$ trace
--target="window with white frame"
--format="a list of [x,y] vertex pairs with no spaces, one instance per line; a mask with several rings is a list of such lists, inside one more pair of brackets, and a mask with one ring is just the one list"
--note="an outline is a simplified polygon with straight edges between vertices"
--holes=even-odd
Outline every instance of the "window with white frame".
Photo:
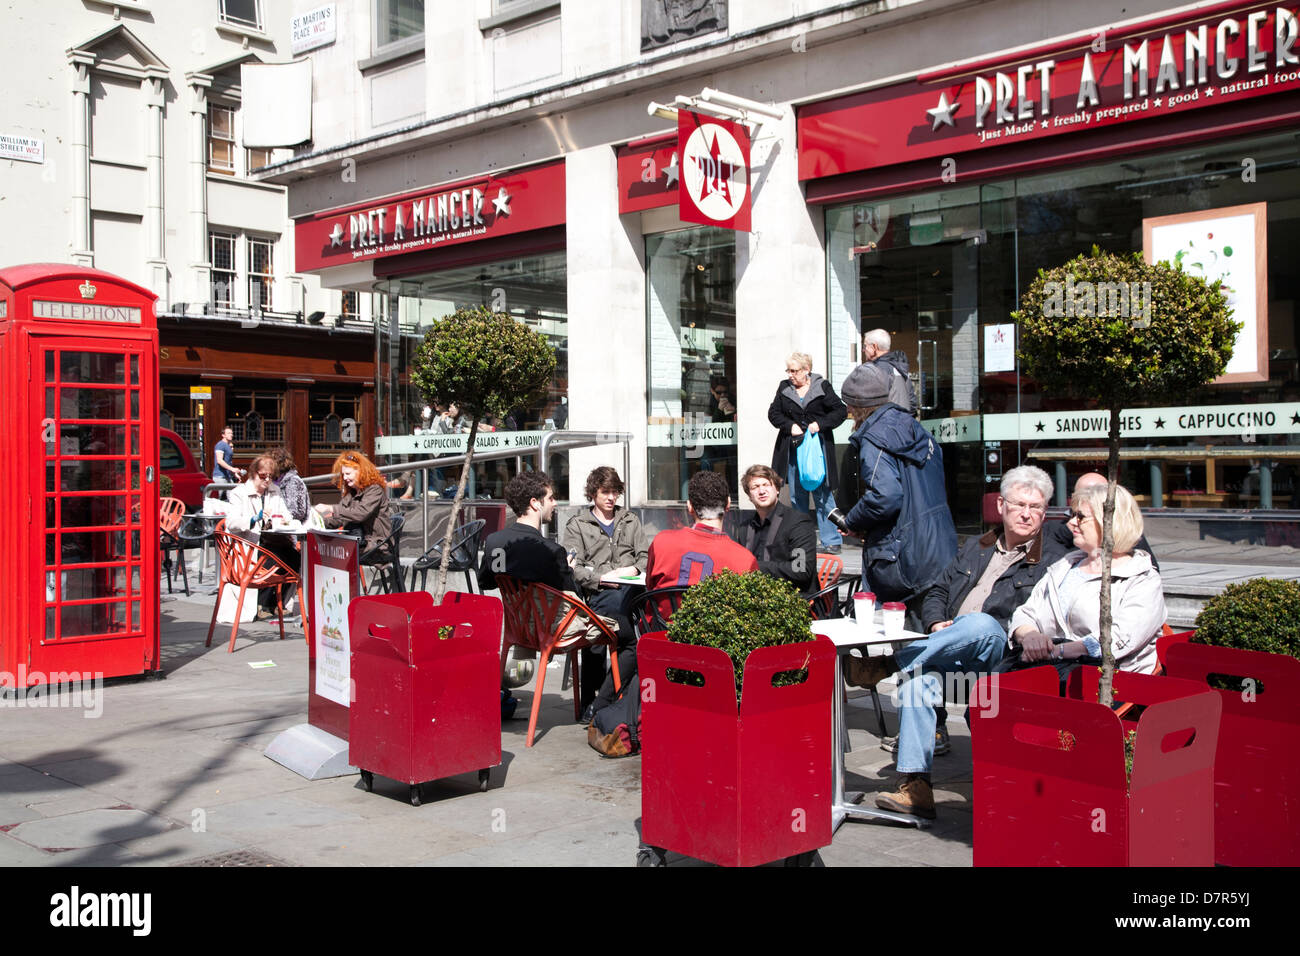
[[246,27],[257,30],[263,30],[261,0],[220,0],[220,18],[222,22]]
[[211,271],[212,304],[218,308],[230,309],[235,307],[234,294],[237,278],[236,247],[236,236],[229,233],[210,231],[209,236]]
[[269,310],[272,308],[273,270],[273,240],[249,237],[247,241],[248,259],[248,302],[251,309]]
[[341,318],[347,320],[354,320],[359,318],[359,293],[356,291],[343,291],[341,295],[340,314]]
[[213,103],[208,106],[208,167],[215,171],[234,174],[236,153],[235,138],[235,108]]
[[238,132],[238,106],[219,103],[210,103],[208,110],[208,168],[212,171],[228,174],[239,175],[250,173],[272,162],[273,148],[245,148],[241,151],[237,146]]
[[424,32],[424,0],[374,0],[374,46],[376,50],[413,37],[421,36]]

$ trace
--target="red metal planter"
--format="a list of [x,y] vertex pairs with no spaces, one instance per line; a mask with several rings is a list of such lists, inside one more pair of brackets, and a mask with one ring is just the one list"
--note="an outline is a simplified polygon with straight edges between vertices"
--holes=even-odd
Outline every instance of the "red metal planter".
[[477,595],[459,595],[436,606],[427,591],[356,598],[349,604],[349,627],[353,645],[351,672],[355,690],[349,720],[349,761],[360,769],[365,789],[371,790],[375,773],[410,784],[410,803],[419,806],[421,782],[477,770],[480,790],[487,790],[489,769],[501,763],[500,678],[498,656],[503,614],[499,599]]
[[[1091,698],[1057,697],[1058,680],[1055,668],[1044,667],[984,678],[975,698],[982,705],[971,721],[974,776],[974,863],[978,866],[1072,865],[1077,866],[1211,866],[1214,861],[1213,765],[1222,706],[1217,696],[1190,681],[1121,672],[1115,674],[1115,700],[1146,706],[1136,722],[1122,720],[1115,712],[1095,702],[1097,668],[1082,668],[1071,682],[1071,695],[1092,694]],[[1131,782],[1125,780],[1124,734],[1135,726],[1139,730]]]
[[[666,849],[718,865],[753,866],[781,859],[808,863],[814,851],[832,842],[832,702],[835,649],[828,639],[757,649],[746,660],[741,704],[737,713],[734,670],[730,657],[720,649],[670,643],[662,631],[643,636],[637,648],[642,695],[642,840],[661,861]],[[668,682],[668,667],[703,673],[704,687]],[[782,671],[808,668],[806,682],[774,688],[772,678]]]
[[1210,674],[1234,677],[1240,689],[1214,689],[1222,702],[1223,711],[1214,771],[1215,825],[1215,863],[1236,866],[1300,866],[1300,702],[1300,660],[1288,656],[1184,642],[1169,648],[1167,667],[1170,676],[1188,679],[1205,688]]

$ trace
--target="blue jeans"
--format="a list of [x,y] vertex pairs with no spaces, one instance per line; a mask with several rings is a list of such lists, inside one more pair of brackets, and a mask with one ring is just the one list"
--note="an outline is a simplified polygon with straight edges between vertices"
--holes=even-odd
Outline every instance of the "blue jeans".
[[1007,644],[1007,633],[995,619],[983,612],[959,616],[952,625],[924,639],[905,646],[895,656],[901,670],[907,675],[898,692],[900,726],[898,747],[897,770],[903,773],[928,773],[932,766],[936,727],[935,709],[944,703],[943,675],[948,673],[987,672],[1001,660]]
[[[805,514],[811,513],[808,502],[808,496],[811,492],[816,510],[816,517],[821,544],[825,547],[841,546],[842,538],[840,531],[827,517],[835,505],[828,480],[824,480],[818,488],[810,492],[801,485],[797,465],[794,460],[794,450],[791,451],[792,460],[788,470],[787,481],[790,491],[792,506]],[[811,437],[820,440],[816,435]]]

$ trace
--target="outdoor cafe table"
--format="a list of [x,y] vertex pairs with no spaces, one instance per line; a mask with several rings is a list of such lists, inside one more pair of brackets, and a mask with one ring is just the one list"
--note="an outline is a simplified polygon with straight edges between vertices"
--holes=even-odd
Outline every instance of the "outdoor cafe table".
[[882,613],[878,608],[871,634],[865,635],[860,632],[858,623],[853,617],[814,621],[811,626],[814,633],[828,637],[837,649],[833,711],[834,734],[832,812],[832,832],[836,831],[846,818],[865,819],[884,819],[916,826],[920,829],[928,828],[929,822],[912,815],[863,807],[858,804],[866,795],[861,791],[845,792],[845,758],[847,734],[842,659],[856,646],[868,653],[874,648],[895,651],[906,644],[924,638],[924,634],[904,630],[900,638],[891,639],[883,636]]

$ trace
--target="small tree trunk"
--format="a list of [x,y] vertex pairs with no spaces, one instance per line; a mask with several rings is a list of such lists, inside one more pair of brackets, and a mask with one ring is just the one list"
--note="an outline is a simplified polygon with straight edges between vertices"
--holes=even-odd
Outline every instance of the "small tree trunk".
[[1109,708],[1113,700],[1112,688],[1115,663],[1112,649],[1111,572],[1113,545],[1113,517],[1118,474],[1120,439],[1120,409],[1116,407],[1110,410],[1110,422],[1108,438],[1109,449],[1107,475],[1108,481],[1103,513],[1102,532],[1102,561],[1100,590],[1099,641],[1102,651],[1102,664],[1098,692],[1098,701]]
[[479,417],[475,414],[471,419],[471,427],[468,435],[466,457],[463,464],[456,492],[453,499],[446,532],[443,541],[442,558],[436,578],[433,594],[434,604],[440,604],[445,593],[451,549],[450,544],[455,530],[467,484],[468,477],[471,472],[477,431],[479,426]]

